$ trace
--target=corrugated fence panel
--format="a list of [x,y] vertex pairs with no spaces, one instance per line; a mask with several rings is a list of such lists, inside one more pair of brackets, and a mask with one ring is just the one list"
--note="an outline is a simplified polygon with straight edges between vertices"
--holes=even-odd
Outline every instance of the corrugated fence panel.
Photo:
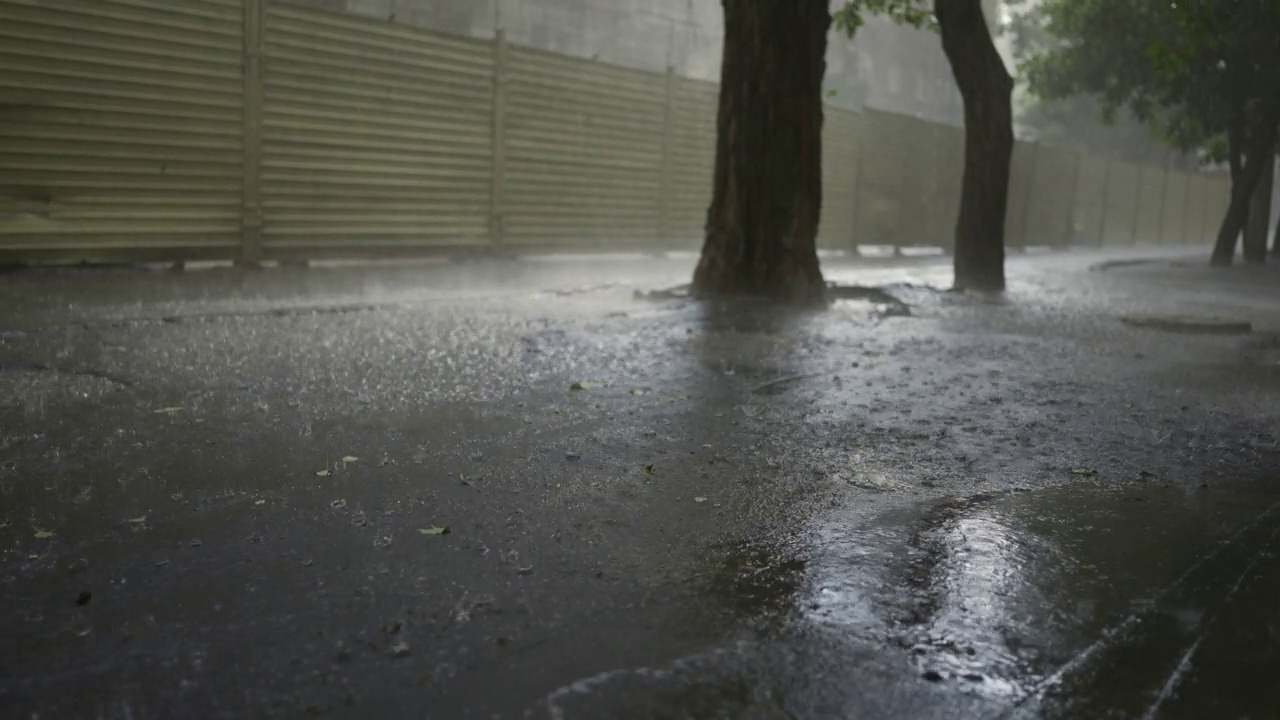
[[1135,240],[1136,244],[1151,245],[1157,244],[1161,233],[1162,203],[1165,190],[1165,172],[1163,168],[1155,166],[1145,166],[1141,168],[1138,208],[1135,223]]
[[1061,246],[1067,244],[1070,236],[1070,217],[1077,166],[1077,156],[1069,151],[1047,147],[1040,147],[1037,152],[1031,187],[1030,204],[1026,230],[1028,245]]
[[1209,213],[1209,200],[1208,196],[1209,178],[1202,174],[1196,174],[1191,177],[1190,183],[1189,204],[1191,208],[1191,216],[1188,222],[1188,241],[1197,244],[1203,244],[1211,242],[1209,231],[1210,218]]
[[1191,245],[1200,241],[1199,230],[1204,223],[1202,216],[1205,206],[1197,200],[1197,194],[1199,178],[1196,173],[1180,173],[1183,178],[1183,191],[1179,197],[1178,204],[1178,221],[1181,225],[1181,230],[1178,234],[1179,242],[1185,245]]
[[697,247],[703,239],[708,209],[711,201],[715,158],[718,87],[711,83],[676,77],[672,87],[671,130],[667,146],[669,175],[666,200],[667,216],[665,238],[673,246]]
[[1186,173],[1170,171],[1167,176],[1162,203],[1161,231],[1159,241],[1163,245],[1179,245],[1185,243],[1184,234],[1186,230],[1185,214],[1186,210],[1187,178]]
[[492,43],[443,36],[387,23],[271,3],[268,9],[264,67],[265,107],[263,130],[263,243],[265,250],[342,247],[356,254],[387,246],[482,243],[488,241],[491,194],[493,57]]
[[823,181],[823,192],[820,227],[818,241],[820,247],[831,249],[852,249],[856,243],[855,235],[857,167],[858,117],[857,113],[828,106],[825,110],[822,169]]
[[1205,235],[1209,243],[1214,242],[1228,209],[1230,201],[1230,177],[1221,176],[1210,176],[1207,195],[1209,200],[1207,206],[1207,213]]
[[1106,159],[1092,156],[1082,156],[1075,182],[1073,207],[1072,234],[1074,243],[1092,246],[1101,245],[1105,208],[1108,192],[1108,181],[1109,163]]
[[1210,243],[1214,242],[1222,224],[1229,206],[1230,192],[1230,185],[1228,180],[1210,176],[1208,185],[1206,213],[1207,212],[1205,233]]
[[1204,176],[1201,195],[1204,200],[1204,223],[1201,227],[1201,235],[1206,243],[1217,240],[1217,232],[1222,222],[1222,216],[1226,211],[1219,211],[1220,197],[1217,191],[1217,178],[1210,176]]
[[1214,242],[1225,214],[1226,203],[1222,202],[1224,193],[1220,193],[1218,179],[1212,176],[1207,176],[1205,180],[1205,215],[1202,233],[1208,243]]
[[1133,244],[1134,223],[1136,215],[1139,193],[1139,166],[1128,162],[1115,161],[1111,163],[1102,239],[1104,245],[1113,246],[1127,246]]
[[653,244],[658,236],[665,114],[666,82],[663,76],[520,48],[512,48],[507,106],[505,199],[504,208],[509,242],[551,245]]
[[1032,180],[1037,160],[1038,146],[1020,141],[1015,143],[1010,169],[1010,177],[1005,225],[1005,244],[1009,247],[1025,247],[1029,242],[1027,228],[1029,220]]
[[[495,237],[513,245],[600,248],[698,245],[712,193],[718,88],[710,83],[611,66],[544,52],[265,0],[261,144],[262,247],[267,252],[361,254],[381,248],[489,243]],[[255,218],[247,157],[257,146],[256,106],[246,108],[245,84],[255,77],[247,60],[245,0],[0,0],[0,252],[92,256],[145,250],[170,254],[234,257]],[[871,109],[860,114],[828,106],[824,128],[822,248],[847,248],[857,244],[950,246],[958,210],[964,146],[962,130]],[[1211,242],[1229,200],[1229,177],[1177,173],[1017,142],[1012,163],[1006,232],[1008,246],[1059,245],[1073,239],[1122,246],[1138,242]]]
[[903,117],[869,109],[863,116],[859,136],[859,166],[855,236],[859,245],[897,245],[901,242],[900,225],[900,199],[904,190],[905,170],[903,164],[913,139]]
[[939,134],[939,151],[941,164],[938,169],[939,179],[937,205],[933,214],[935,221],[935,242],[939,247],[949,250],[953,250],[955,233],[958,220],[963,177],[965,142],[963,129],[949,126],[941,126]]
[[88,258],[109,251],[133,248],[168,250],[177,258],[196,250],[230,257],[240,242],[243,177],[242,0],[61,0],[0,0],[0,219],[0,251],[51,251]]
[[943,136],[938,125],[914,118],[902,118],[899,124],[900,131],[908,134],[913,139],[904,147],[902,188],[898,200],[898,229],[897,236],[899,246],[929,246],[937,244],[937,201],[940,195],[943,176],[939,171]]

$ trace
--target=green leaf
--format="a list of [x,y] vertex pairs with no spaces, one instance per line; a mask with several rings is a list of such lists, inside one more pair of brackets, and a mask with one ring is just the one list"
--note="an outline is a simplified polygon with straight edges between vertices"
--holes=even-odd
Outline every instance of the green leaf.
[[450,530],[448,526],[440,527],[434,526],[423,528],[418,530],[419,533],[426,536],[442,536],[450,533]]

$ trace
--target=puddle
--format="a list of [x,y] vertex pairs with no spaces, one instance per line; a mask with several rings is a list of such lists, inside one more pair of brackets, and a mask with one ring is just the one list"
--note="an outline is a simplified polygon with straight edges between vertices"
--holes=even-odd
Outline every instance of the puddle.
[[[1270,545],[1280,530],[1280,484],[1219,481],[1188,486],[1153,483],[1106,487],[1088,485],[951,502],[934,507],[915,523],[885,580],[901,591],[880,609],[921,677],[970,693],[1006,698],[1013,707],[1038,708],[1037,715],[1069,717],[1142,717],[1163,692],[1168,695],[1200,671],[1191,648],[1229,629],[1231,606],[1241,599],[1232,589],[1279,571]],[[1249,697],[1236,698],[1246,707]]]
[[1056,489],[952,500],[883,517],[870,527],[844,527],[836,518],[809,529],[807,545],[745,544],[718,568],[709,596],[751,628],[727,644],[662,668],[623,670],[559,692],[554,707],[556,717],[640,717],[660,717],[793,718],[1141,718],[1274,717],[1280,701],[1280,592],[1280,482],[1216,481],[1190,485],[1146,483],[1118,486],[1081,483]]

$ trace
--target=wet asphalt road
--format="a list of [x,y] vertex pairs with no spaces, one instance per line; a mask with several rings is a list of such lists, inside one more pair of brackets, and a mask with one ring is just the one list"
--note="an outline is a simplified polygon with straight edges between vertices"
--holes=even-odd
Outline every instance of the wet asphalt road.
[[[0,710],[2,717],[1101,718],[1278,718],[1280,705],[1280,267],[1208,272],[1197,256],[1098,267],[1113,255],[1014,257],[1007,299],[948,296],[941,262],[826,263],[830,280],[883,285],[911,309],[846,300],[821,313],[633,296],[685,281],[689,259],[539,261],[244,272],[39,271],[0,276]],[[1251,334],[1186,333],[1136,327],[1122,320],[1178,315],[1252,322]]]

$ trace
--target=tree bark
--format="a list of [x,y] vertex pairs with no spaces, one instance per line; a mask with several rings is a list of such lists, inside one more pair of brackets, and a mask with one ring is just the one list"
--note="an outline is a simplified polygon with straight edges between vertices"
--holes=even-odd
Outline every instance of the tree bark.
[[1274,173],[1274,169],[1271,163],[1264,163],[1254,189],[1248,212],[1248,216],[1244,233],[1243,256],[1246,263],[1261,264],[1266,262],[1268,231],[1270,227]]
[[944,49],[963,100],[965,123],[965,154],[960,207],[954,242],[955,289],[963,290],[1001,291],[1005,286],[1004,259],[1004,234],[1011,160],[1014,144],[1011,97],[1013,82],[995,46],[983,13],[981,0],[935,0],[934,6]]
[[1280,259],[1280,219],[1278,219],[1273,233],[1271,252],[1271,258]]
[[1210,263],[1213,267],[1228,267],[1233,263],[1237,242],[1245,228],[1254,191],[1265,167],[1270,167],[1274,153],[1277,130],[1275,118],[1263,121],[1261,130],[1250,135],[1242,121],[1233,122],[1228,128],[1229,160],[1231,171],[1231,193],[1229,205],[1217,236]]
[[826,0],[722,0],[725,20],[725,34],[718,115],[717,150],[712,203],[708,211],[705,242],[692,285],[696,294],[746,295],[798,302],[820,302],[826,292],[815,248],[821,205],[821,133],[823,118],[822,92],[827,36],[831,18]]

